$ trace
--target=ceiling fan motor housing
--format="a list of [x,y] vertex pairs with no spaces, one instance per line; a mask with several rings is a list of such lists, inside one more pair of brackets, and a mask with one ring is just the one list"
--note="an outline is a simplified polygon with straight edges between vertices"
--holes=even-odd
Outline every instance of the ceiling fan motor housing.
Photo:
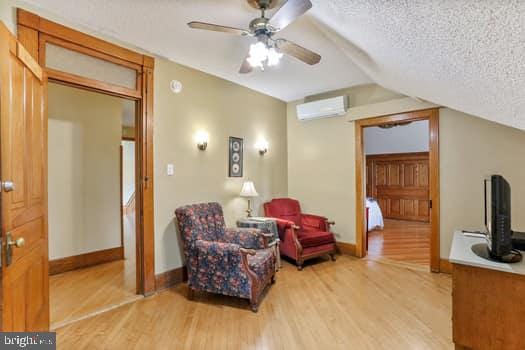
[[258,9],[269,9],[273,8],[277,5],[279,1],[275,0],[247,0],[250,5],[251,6]]
[[269,19],[262,17],[261,18],[257,18],[251,21],[249,26],[252,32],[255,36],[267,35],[268,36],[272,34],[272,29],[270,25],[268,24],[269,20]]

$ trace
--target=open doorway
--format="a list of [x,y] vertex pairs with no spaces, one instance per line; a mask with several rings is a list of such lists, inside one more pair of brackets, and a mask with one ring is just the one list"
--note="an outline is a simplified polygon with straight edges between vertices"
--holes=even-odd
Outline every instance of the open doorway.
[[[25,196],[30,211],[27,216],[17,201],[17,214],[24,214],[24,220],[34,221],[40,215],[43,223],[37,239],[48,245],[48,191],[48,158],[47,149],[48,143],[47,82],[54,83],[133,101],[135,107],[136,177],[136,187],[135,204],[138,215],[135,215],[136,243],[135,293],[150,296],[156,289],[154,258],[154,225],[153,112],[154,58],[128,49],[56,23],[22,9],[17,9],[17,21],[18,43],[10,38],[9,48],[17,64],[21,62],[34,74],[40,85],[34,83],[24,74],[24,84],[12,87],[17,91],[31,83],[29,99],[35,103],[41,103],[42,108],[28,109],[27,101],[16,100],[16,105],[20,105],[29,117],[35,111],[39,111],[40,125],[33,120],[25,124],[17,123],[17,127],[31,125],[33,148],[27,148],[32,143],[18,140],[17,145],[26,149],[20,153],[28,159],[21,164],[36,167],[35,160],[31,161],[34,151],[41,159],[41,167],[43,175],[33,171],[30,175],[19,172],[35,193],[41,193],[42,197]],[[57,266],[49,264],[47,249],[37,251],[32,249],[31,258],[38,258],[44,268],[42,276],[31,276],[41,278],[39,290],[33,290],[28,295],[35,296],[42,295],[42,298],[32,298],[31,302],[15,300],[14,304],[23,304],[39,310],[37,322],[43,323],[42,329],[48,328],[50,316],[48,299],[49,293],[49,271]],[[63,262],[75,265],[83,264],[94,257],[88,253],[80,259],[70,259]],[[120,194],[117,198],[117,213],[111,217],[120,218],[121,198]],[[42,186],[38,187],[37,182],[31,183],[33,177],[44,180]],[[93,288],[91,284],[85,283],[78,290]],[[120,252],[109,247],[112,256]],[[72,165],[79,159],[67,158]],[[77,169],[71,166],[65,170],[73,172]],[[122,244],[123,236],[122,230],[118,242]],[[27,224],[22,219],[17,224]],[[20,171],[27,169],[17,165]],[[40,205],[38,211],[32,208]],[[22,315],[19,321],[25,321]],[[120,188],[117,183],[117,193]]]
[[48,167],[50,306],[51,329],[53,329],[138,298],[136,284],[136,231],[134,207],[130,204],[136,193],[135,171],[135,154],[135,141],[122,141],[135,135],[135,101],[50,82],[48,86]]
[[387,259],[417,264],[428,267],[430,263],[430,231],[429,180],[429,120],[421,120],[365,127],[364,132],[364,151],[366,159],[366,177],[367,257],[375,259]]
[[121,213],[122,225],[122,242],[124,250],[124,258],[130,263],[130,269],[134,268],[135,264],[136,248],[136,231],[135,227],[136,223],[136,171],[137,173],[136,164],[135,119],[135,106],[134,101],[126,100],[123,111],[122,122],[122,135],[120,149],[120,169],[122,209]]
[[356,121],[356,255],[360,257],[383,258],[429,266],[431,271],[440,272],[439,235],[439,112],[435,109],[414,112],[360,120]]

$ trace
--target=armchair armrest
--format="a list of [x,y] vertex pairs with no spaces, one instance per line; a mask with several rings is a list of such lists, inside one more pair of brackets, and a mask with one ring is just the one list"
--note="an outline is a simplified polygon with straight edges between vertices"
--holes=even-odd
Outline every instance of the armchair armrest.
[[329,231],[331,225],[335,225],[335,221],[329,221],[326,217],[310,214],[302,214],[302,224],[304,228],[304,229],[308,230],[309,229],[317,229],[325,231]]
[[[223,288],[225,281],[232,277],[237,278],[242,286],[243,281],[251,281],[247,283],[256,283],[256,274],[249,268],[247,255],[256,255],[256,250],[243,248],[237,244],[213,241],[197,240],[195,246],[199,269],[199,274],[198,283],[202,285],[205,289],[210,291]],[[246,296],[250,296],[249,291],[245,290],[241,292]]]
[[218,239],[222,242],[238,244],[241,248],[256,249],[263,249],[268,247],[268,241],[273,238],[273,235],[265,233],[258,229],[250,228],[226,228],[223,236]]
[[300,227],[296,225],[293,221],[281,219],[273,217],[270,218],[274,220],[275,220],[279,229],[281,230],[285,230],[289,228],[295,229],[296,230],[300,228]]
[[204,259],[208,259],[216,263],[220,260],[229,262],[228,268],[232,268],[237,263],[242,261],[244,256],[249,255],[256,255],[256,251],[252,249],[243,248],[236,244],[221,242],[216,242],[201,240],[197,240],[196,244],[199,260]]
[[[199,261],[203,261],[204,260],[218,268],[221,266],[226,266],[230,268],[237,266],[241,263],[242,256],[241,249],[246,250],[242,248],[237,244],[222,242],[200,240],[196,240],[195,245]],[[221,262],[226,263],[228,264],[221,264]]]
[[326,217],[316,215],[308,214],[303,214],[302,213],[301,218],[302,225],[305,230],[311,229],[316,230],[323,230],[323,231],[328,229],[327,225],[327,221],[328,221]]

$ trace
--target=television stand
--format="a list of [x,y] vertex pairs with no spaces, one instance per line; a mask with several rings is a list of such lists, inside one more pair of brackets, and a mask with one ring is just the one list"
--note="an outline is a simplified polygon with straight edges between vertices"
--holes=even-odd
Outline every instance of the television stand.
[[474,349],[481,350],[504,349],[525,349],[525,338],[520,330],[525,320],[525,261],[512,264],[491,261],[478,256],[472,250],[473,245],[486,243],[484,238],[470,237],[466,236],[461,232],[455,232],[453,240],[449,260],[453,264],[452,293],[452,318],[453,340],[457,349]]

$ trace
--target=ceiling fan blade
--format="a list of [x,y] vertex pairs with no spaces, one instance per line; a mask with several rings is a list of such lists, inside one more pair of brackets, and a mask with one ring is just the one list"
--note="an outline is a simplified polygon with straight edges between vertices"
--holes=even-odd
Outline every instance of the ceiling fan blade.
[[219,25],[201,22],[193,21],[194,22],[189,22],[188,25],[190,28],[197,29],[213,31],[241,35],[245,36],[250,34],[249,31],[242,29]]
[[277,30],[281,30],[305,13],[312,7],[312,3],[308,0],[288,0],[274,15],[270,20],[269,24]]
[[276,41],[277,47],[281,52],[294,57],[310,65],[315,65],[321,61],[321,56],[314,52],[300,46],[290,41],[283,39],[277,39]]
[[244,60],[240,68],[239,73],[244,74],[250,73],[253,71],[253,67],[249,64],[248,59],[248,54],[247,56]]

